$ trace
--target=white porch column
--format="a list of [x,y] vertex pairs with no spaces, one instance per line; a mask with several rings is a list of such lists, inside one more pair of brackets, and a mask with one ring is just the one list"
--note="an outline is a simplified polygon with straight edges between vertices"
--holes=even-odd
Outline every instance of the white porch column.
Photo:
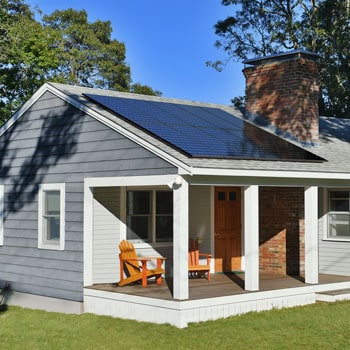
[[86,179],[84,182],[84,286],[91,285],[93,284],[93,195],[92,188],[88,185]]
[[318,189],[315,185],[310,187],[306,187],[304,192],[305,220],[305,283],[316,284],[318,283]]
[[173,295],[174,299],[184,300],[189,298],[188,266],[188,245],[189,235],[188,231],[189,223],[189,196],[188,183],[182,178],[178,176],[173,186],[174,220],[173,227],[173,231],[174,235],[173,240]]
[[245,266],[245,290],[254,291],[259,290],[259,187],[255,185],[244,188],[244,244]]

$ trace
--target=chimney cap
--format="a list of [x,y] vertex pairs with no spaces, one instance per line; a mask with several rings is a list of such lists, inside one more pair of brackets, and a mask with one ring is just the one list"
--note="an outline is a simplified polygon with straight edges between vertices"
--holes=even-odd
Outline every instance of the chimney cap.
[[267,63],[284,61],[299,58],[307,58],[318,62],[321,56],[318,54],[310,51],[300,50],[294,50],[287,52],[279,53],[261,57],[243,60],[243,64],[248,65],[255,66],[259,65],[263,63]]

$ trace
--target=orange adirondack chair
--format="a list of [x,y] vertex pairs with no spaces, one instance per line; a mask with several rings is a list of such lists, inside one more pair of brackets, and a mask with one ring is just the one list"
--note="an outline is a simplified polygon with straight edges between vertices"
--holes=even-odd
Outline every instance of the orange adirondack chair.
[[[210,281],[210,264],[212,255],[199,253],[198,242],[198,240],[189,239],[189,244],[188,262],[189,276],[191,277],[195,277],[199,278],[206,275],[208,281]],[[201,257],[206,257],[206,264],[200,264],[199,259]]]
[[[165,269],[162,268],[162,262],[167,258],[159,257],[138,257],[133,244],[125,240],[122,240],[119,245],[120,252],[119,256],[120,262],[120,280],[117,286],[122,286],[141,280],[142,282],[142,287],[147,287],[147,279],[151,277],[155,277],[158,285],[162,284],[162,279],[161,275],[165,273]],[[157,263],[157,268],[153,269],[147,269],[147,262],[151,261],[156,259]],[[127,278],[123,277],[125,272],[126,277]]]

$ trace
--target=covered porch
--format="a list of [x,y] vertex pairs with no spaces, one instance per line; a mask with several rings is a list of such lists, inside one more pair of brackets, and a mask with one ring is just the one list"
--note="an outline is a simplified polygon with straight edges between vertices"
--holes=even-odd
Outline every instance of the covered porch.
[[[166,277],[172,277],[173,298],[177,300],[187,300],[189,296],[188,263],[188,239],[200,237],[202,241],[200,248],[201,252],[213,255],[211,272],[245,271],[244,291],[259,291],[259,271],[262,260],[260,246],[264,245],[261,239],[263,229],[259,220],[261,212],[259,188],[263,186],[288,186],[288,182],[281,179],[267,179],[231,176],[183,176],[175,175],[85,179],[84,218],[84,286],[102,283],[118,283],[119,268],[118,253],[119,242],[124,239],[129,239],[128,234],[129,230],[126,193],[130,190],[155,191],[154,189],[166,190],[172,193],[171,237],[169,241],[158,241],[149,236],[147,242],[140,238],[133,241],[139,255],[162,255],[166,257]],[[298,180],[293,185],[289,179],[290,188],[299,187],[298,213],[292,213],[293,226],[297,227],[294,234],[297,247],[285,247],[269,248],[268,255],[273,251],[283,250],[285,255],[279,264],[286,265],[288,250],[297,252],[290,258],[298,268],[293,274],[303,273],[307,284],[318,284],[318,188],[314,186],[301,187]],[[280,231],[291,231],[282,223],[272,229],[271,235],[278,235]],[[225,249],[229,244],[234,248],[223,253],[218,249],[220,245]],[[266,273],[277,262],[271,262],[263,269]],[[221,207],[222,199],[222,195],[226,195],[227,207]],[[267,206],[271,219],[274,214],[274,209]],[[280,274],[289,273],[282,267]],[[235,236],[229,236],[230,242],[225,238],[228,233]],[[227,240],[218,240],[220,234]],[[270,237],[262,239],[271,241]],[[149,218],[154,222],[157,218]],[[294,194],[291,200],[295,202]],[[298,236],[303,233],[302,239]]]
[[[280,177],[281,173],[246,172],[245,176],[231,171],[221,176],[214,175],[165,175],[85,179],[84,196],[84,311],[159,323],[169,323],[183,328],[189,323],[229,316],[251,311],[258,311],[278,307],[302,305],[315,302],[317,292],[336,289],[340,290],[350,288],[350,277],[319,275],[319,221],[317,180],[298,176],[292,173]],[[135,247],[139,255],[162,255],[167,257],[165,283],[162,287],[150,285],[145,289],[139,285],[116,288],[119,277],[118,244],[123,239],[128,239],[127,230],[126,194],[129,189],[166,190],[172,192],[173,206],[172,211],[173,229],[171,242],[135,242]],[[240,206],[237,212],[239,238],[238,255],[230,257],[232,268],[218,270],[217,232],[215,199],[221,196],[217,189],[232,189],[233,195],[227,195]],[[204,241],[199,250],[213,255],[211,270],[213,281],[188,279],[188,240],[198,236]],[[283,203],[285,212],[292,218],[290,227],[280,218],[278,225],[264,236],[262,231],[269,231],[264,225],[263,209],[268,212],[267,222],[277,214],[274,208],[262,198],[275,201],[266,190],[263,198],[263,189],[274,189],[278,200],[280,188],[284,188],[288,200]],[[272,260],[264,266],[263,258],[265,241],[272,241],[275,236],[282,236],[283,247],[268,245],[268,251],[283,257],[278,263]],[[288,203],[294,203],[294,211],[289,214]],[[277,265],[281,265],[279,270],[271,272]],[[296,242],[290,247],[290,240]],[[240,263],[237,268],[236,257]],[[289,264],[293,269],[288,271]],[[297,278],[292,275],[303,276]]]

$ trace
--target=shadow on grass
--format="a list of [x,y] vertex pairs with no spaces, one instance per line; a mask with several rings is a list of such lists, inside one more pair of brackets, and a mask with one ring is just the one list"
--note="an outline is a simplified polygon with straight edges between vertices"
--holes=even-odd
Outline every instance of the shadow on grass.
[[8,282],[0,280],[0,313],[4,312],[8,310],[8,306],[7,303],[6,303],[11,292],[10,284]]

